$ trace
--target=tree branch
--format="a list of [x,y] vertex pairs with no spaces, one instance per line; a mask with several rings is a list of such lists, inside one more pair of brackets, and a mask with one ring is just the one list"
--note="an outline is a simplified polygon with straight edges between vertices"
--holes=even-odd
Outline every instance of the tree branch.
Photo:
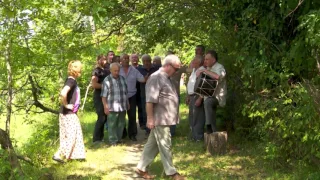
[[286,18],[296,11],[299,7],[304,1],[305,0],[299,0],[299,2],[295,9],[290,12],[285,18]]
[[38,108],[42,109],[45,112],[50,112],[54,114],[59,114],[59,112],[50,108],[49,108],[45,106],[41,103],[39,102],[37,94],[38,90],[31,75],[28,75],[29,81],[32,87],[32,94],[34,103],[32,104]]

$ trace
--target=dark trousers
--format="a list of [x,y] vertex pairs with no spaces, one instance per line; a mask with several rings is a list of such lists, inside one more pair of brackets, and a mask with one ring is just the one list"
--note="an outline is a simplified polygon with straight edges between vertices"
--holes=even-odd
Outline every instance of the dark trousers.
[[[171,136],[174,136],[175,134],[176,129],[176,125],[172,125],[171,124],[170,129]],[[178,101],[180,106],[180,93],[178,96]],[[179,114],[179,106],[178,108],[178,116]]]
[[94,92],[94,105],[96,112],[98,118],[97,119],[94,130],[93,137],[93,142],[98,141],[102,141],[104,137],[104,124],[105,124],[107,120],[107,116],[104,112],[104,110],[102,100],[100,96],[100,92],[102,91],[96,90]]
[[[136,95],[135,95],[129,98],[130,109],[127,111],[128,119],[128,133],[129,137],[135,137],[137,135],[137,131],[136,114]],[[122,134],[126,134],[125,132]],[[126,129],[123,130],[126,131]]]
[[[140,127],[143,126],[147,125],[146,124],[145,122],[144,124],[143,113],[142,95],[141,97],[140,92],[137,92],[136,95],[136,102],[138,109],[138,118]],[[139,85],[140,87],[140,84]]]
[[199,95],[192,95],[188,97],[190,97],[189,108],[189,123],[192,134],[192,139],[196,140],[200,140],[204,139],[204,135],[205,117],[204,106],[202,102],[200,106],[195,106],[195,103],[196,101],[199,97]]
[[216,122],[216,113],[217,107],[219,104],[218,100],[214,97],[210,97],[205,100],[204,101],[204,107],[205,113],[206,125],[211,125],[213,133],[217,131]]

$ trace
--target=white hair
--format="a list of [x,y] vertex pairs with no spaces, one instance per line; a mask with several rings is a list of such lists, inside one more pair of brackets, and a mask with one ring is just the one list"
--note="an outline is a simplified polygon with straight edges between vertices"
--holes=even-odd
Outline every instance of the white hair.
[[164,66],[168,64],[174,64],[181,65],[181,62],[179,58],[178,57],[178,56],[172,54],[167,56],[166,56],[163,61],[164,61],[163,67]]
[[110,69],[114,69],[112,68],[116,66],[120,69],[121,65],[119,63],[115,62],[110,64]]

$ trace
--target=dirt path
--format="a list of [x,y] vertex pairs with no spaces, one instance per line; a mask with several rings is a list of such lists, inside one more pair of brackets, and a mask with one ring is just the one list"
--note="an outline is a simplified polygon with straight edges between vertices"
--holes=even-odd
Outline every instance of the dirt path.
[[137,138],[137,142],[134,142],[130,141],[126,143],[126,152],[124,156],[118,164],[116,164],[123,168],[121,170],[122,175],[123,175],[121,179],[130,180],[139,180],[143,178],[139,178],[137,174],[134,171],[140,159],[142,151],[143,151],[143,147],[147,140],[147,137],[144,130],[141,130],[138,126],[138,134],[136,138]]

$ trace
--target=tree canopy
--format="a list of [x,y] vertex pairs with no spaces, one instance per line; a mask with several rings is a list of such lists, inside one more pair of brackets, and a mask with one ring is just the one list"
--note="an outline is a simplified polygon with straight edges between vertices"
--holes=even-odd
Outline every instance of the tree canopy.
[[237,133],[246,135],[250,138],[266,141],[266,153],[270,154],[269,158],[281,158],[285,161],[292,158],[300,158],[310,163],[320,161],[320,143],[319,106],[320,98],[318,90],[319,86],[320,58],[319,54],[320,40],[320,2],[311,0],[269,0],[265,1],[241,0],[114,0],[105,1],[61,0],[56,1],[42,0],[0,0],[0,87],[0,112],[3,119],[3,114],[22,113],[27,114],[49,112],[55,113],[58,108],[58,94],[66,74],[66,64],[73,59],[80,59],[85,65],[79,84],[83,90],[89,82],[96,55],[112,50],[117,54],[132,53],[159,55],[163,56],[168,49],[173,50],[185,63],[189,63],[194,55],[195,45],[202,44],[208,49],[216,49],[228,75],[228,98],[227,107],[220,112],[226,121],[232,121]]

